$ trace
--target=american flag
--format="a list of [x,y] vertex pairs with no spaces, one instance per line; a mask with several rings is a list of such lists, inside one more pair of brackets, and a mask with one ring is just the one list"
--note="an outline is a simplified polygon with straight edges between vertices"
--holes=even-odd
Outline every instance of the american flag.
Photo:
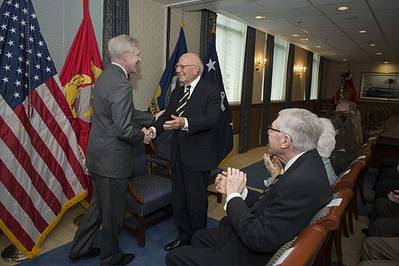
[[86,193],[84,182],[85,178],[76,137],[71,123],[72,119],[71,112],[61,91],[53,62],[41,33],[34,9],[30,0],[9,0],[3,2],[0,12],[0,157],[0,228],[25,256],[32,257],[38,254],[40,245],[68,208],[85,197]]

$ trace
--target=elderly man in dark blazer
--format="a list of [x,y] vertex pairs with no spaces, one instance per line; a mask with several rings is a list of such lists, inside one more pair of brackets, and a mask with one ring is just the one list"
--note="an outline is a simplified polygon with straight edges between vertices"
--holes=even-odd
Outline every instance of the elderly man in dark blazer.
[[214,132],[220,113],[220,88],[214,84],[202,79],[203,65],[197,54],[188,53],[181,56],[176,66],[176,72],[181,87],[174,90],[172,94],[168,105],[165,111],[154,124],[152,128],[154,136],[161,134],[165,130],[173,130],[173,135],[171,143],[171,158],[173,175],[172,184],[173,197],[172,202],[175,221],[178,231],[177,239],[166,245],[164,249],[168,251],[177,247],[189,244],[193,234],[196,230],[207,227],[207,210],[208,206],[207,189],[210,171],[217,166],[216,152]]
[[[216,182],[218,191],[227,194],[225,209],[228,214],[221,220],[219,228],[199,230],[192,238],[191,245],[174,250],[167,255],[166,260],[167,265],[252,265],[250,266],[265,265],[268,260],[279,247],[299,234],[309,223],[318,210],[330,202],[332,197],[323,163],[319,155],[315,149],[322,130],[322,126],[317,116],[305,109],[287,109],[281,111],[278,117],[268,129],[270,149],[274,156],[285,162],[284,173],[277,177],[275,183],[262,193],[246,189],[246,176],[241,170],[228,168],[228,172],[218,175]],[[277,172],[271,164],[272,173]],[[272,160],[265,160],[272,164]]]
[[[137,121],[148,121],[148,116],[134,109],[132,89],[129,80],[128,73],[136,73],[136,66],[141,60],[137,40],[129,36],[122,35],[109,39],[108,46],[109,54],[112,62],[98,79],[94,87],[93,107],[94,111],[87,152],[87,164],[95,189],[95,195],[81,223],[73,241],[69,256],[72,260],[84,257],[94,257],[100,253],[100,265],[125,265],[134,259],[134,254],[123,254],[118,244],[118,237],[121,230],[125,210],[124,197],[127,190],[128,178],[133,174],[133,167],[134,145],[141,142],[148,142],[151,138],[138,126]],[[91,245],[101,224],[102,228],[100,236],[100,249]]]

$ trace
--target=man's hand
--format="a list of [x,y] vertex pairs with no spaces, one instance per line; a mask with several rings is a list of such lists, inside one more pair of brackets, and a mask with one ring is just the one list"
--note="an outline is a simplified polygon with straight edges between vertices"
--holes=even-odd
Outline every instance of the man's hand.
[[167,120],[163,126],[165,130],[171,130],[180,129],[184,127],[185,123],[185,121],[183,117],[179,117],[174,115],[171,115],[172,120]]
[[151,129],[147,129],[143,127],[143,128],[140,130],[144,132],[144,138],[143,142],[146,144],[149,144],[152,138],[153,134]]
[[227,174],[225,185],[226,194],[228,195],[232,193],[242,193],[246,185],[246,174],[238,169],[228,167]]
[[399,204],[399,190],[393,190],[389,192],[388,195],[389,200],[395,203]]
[[281,161],[274,155],[265,153],[263,157],[265,166],[273,178],[282,173],[283,169]]
[[227,172],[225,171],[221,172],[223,173],[218,174],[215,180],[215,183],[217,192],[224,194],[226,194],[226,184]]

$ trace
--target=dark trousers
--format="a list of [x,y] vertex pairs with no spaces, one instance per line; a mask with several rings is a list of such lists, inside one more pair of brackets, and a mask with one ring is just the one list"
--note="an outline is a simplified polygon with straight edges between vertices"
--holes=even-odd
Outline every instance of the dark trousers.
[[226,226],[217,228],[198,230],[192,238],[191,246],[184,246],[171,251],[166,255],[166,264],[169,266],[187,265],[194,266],[206,266],[210,265],[227,266],[239,266],[248,265],[255,266],[266,265],[267,262],[273,254],[267,254],[255,253],[249,250],[238,237],[231,226]]
[[392,202],[387,198],[380,198],[376,200],[372,210],[370,214],[370,224],[368,232],[368,236],[391,237],[399,236],[399,204]]
[[188,169],[182,164],[178,156],[173,169],[172,188],[172,203],[175,223],[178,230],[178,239],[189,241],[194,233],[199,229],[206,228],[207,222],[208,199],[207,192],[208,180],[210,171],[199,172]]
[[100,250],[101,248],[100,259],[101,265],[110,265],[114,264],[122,259],[123,254],[118,245],[118,237],[122,228],[125,206],[123,194],[127,192],[127,179],[123,179],[109,178],[91,174],[95,190],[92,201],[89,208],[86,212],[74,237],[70,253],[71,256],[78,256],[87,253],[92,246],[95,237],[101,225],[102,227],[100,234]]

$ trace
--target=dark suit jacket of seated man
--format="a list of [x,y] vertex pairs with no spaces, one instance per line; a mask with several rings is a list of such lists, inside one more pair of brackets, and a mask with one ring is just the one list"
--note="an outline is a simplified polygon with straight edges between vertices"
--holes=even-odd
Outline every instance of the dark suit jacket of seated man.
[[[298,152],[296,156],[287,161],[286,170],[268,190],[262,193],[251,190],[247,190],[245,201],[240,197],[234,197],[229,200],[226,207],[227,216],[222,219],[218,228],[199,230],[192,238],[191,245],[171,251],[166,258],[166,265],[264,265],[278,249],[282,245],[295,237],[307,226],[317,211],[330,202],[332,197],[323,163],[318,153],[314,148],[306,152]],[[269,128],[269,143],[274,153],[270,135],[275,133],[285,134],[274,126],[274,133]],[[284,148],[279,151],[285,153]],[[292,139],[288,136],[286,140]]]

